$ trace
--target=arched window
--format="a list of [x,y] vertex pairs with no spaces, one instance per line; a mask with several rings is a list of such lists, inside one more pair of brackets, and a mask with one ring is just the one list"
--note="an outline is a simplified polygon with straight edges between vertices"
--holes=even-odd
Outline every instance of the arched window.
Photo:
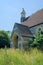
[[38,27],[38,32],[41,33],[42,29],[41,31],[41,26],[39,29]]

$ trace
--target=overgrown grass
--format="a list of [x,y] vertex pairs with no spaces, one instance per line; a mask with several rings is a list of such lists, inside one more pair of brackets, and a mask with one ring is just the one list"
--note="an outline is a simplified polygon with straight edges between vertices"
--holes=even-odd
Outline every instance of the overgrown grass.
[[7,49],[7,51],[3,50],[5,49],[0,49],[0,65],[43,65],[43,53],[42,52],[37,50],[38,49],[34,49],[29,52],[23,51],[21,51],[17,49],[18,50],[11,49]]

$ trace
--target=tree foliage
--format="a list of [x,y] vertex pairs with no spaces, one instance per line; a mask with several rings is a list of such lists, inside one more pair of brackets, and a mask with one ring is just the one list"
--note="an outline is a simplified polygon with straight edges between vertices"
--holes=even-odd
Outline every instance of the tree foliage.
[[2,31],[4,30],[0,31],[0,48],[5,47],[5,44],[8,48],[10,45],[10,37],[8,36],[8,32],[6,31]]
[[43,49],[43,34],[39,32],[34,36],[34,38],[33,45],[39,48]]

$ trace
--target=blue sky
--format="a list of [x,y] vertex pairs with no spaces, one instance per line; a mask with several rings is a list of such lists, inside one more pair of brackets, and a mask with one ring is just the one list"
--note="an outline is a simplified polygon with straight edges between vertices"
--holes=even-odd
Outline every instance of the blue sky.
[[20,14],[22,10],[22,8],[24,8],[26,12],[26,16],[29,16],[38,10],[42,9],[43,7],[43,0],[0,0],[0,30],[8,30],[12,31],[15,21],[16,23],[20,23]]

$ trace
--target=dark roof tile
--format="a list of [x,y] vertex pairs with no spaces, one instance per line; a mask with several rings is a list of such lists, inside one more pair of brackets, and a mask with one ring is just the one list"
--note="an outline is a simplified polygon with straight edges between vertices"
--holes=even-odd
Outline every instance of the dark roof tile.
[[30,30],[29,31],[29,27],[21,24],[16,23],[16,24],[20,31],[22,35],[32,36],[32,34]]

